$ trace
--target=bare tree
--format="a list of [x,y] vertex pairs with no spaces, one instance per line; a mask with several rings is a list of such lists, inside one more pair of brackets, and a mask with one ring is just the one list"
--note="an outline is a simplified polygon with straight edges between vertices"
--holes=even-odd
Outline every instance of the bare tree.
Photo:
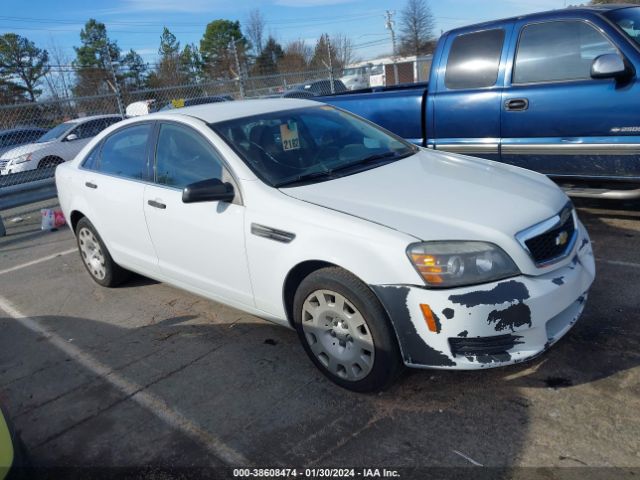
[[260,10],[256,8],[250,11],[249,15],[246,22],[246,34],[252,45],[256,56],[258,56],[262,53],[263,47],[265,20]]
[[52,67],[45,77],[45,80],[50,93],[55,98],[66,99],[70,98],[72,94],[71,90],[74,84],[74,69],[72,65],[72,58],[64,52],[64,50],[51,36],[48,49],[50,60]]
[[278,67],[279,71],[287,73],[303,71],[308,68],[310,62],[313,55],[313,50],[302,40],[295,40],[286,44],[284,48],[284,54],[278,62]]
[[342,69],[349,65],[358,61],[355,54],[354,45],[350,37],[341,33],[331,37],[331,43],[335,50],[335,58],[336,68]]
[[400,25],[400,53],[403,55],[419,55],[430,53],[433,49],[433,43],[435,27],[435,20],[430,8],[426,0],[407,0],[405,7],[401,12]]

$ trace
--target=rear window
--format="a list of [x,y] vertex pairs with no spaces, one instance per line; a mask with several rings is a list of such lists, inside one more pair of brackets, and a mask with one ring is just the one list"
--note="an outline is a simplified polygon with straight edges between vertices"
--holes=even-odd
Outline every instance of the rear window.
[[445,72],[445,86],[449,89],[464,89],[489,87],[496,84],[505,34],[503,29],[495,29],[460,35],[454,40],[450,50]]

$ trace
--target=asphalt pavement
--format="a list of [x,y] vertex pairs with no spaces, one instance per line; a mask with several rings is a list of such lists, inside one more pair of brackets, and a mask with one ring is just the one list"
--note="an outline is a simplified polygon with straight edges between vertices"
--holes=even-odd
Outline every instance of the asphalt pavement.
[[349,393],[326,380],[307,359],[295,333],[252,316],[138,275],[118,289],[104,289],[90,280],[75,249],[75,240],[67,227],[54,232],[41,232],[38,207],[2,212],[9,235],[0,239],[0,402],[7,408],[29,451],[33,464],[42,467],[124,467],[146,465],[160,468],[233,466],[310,467],[316,466],[401,467],[629,467],[611,472],[640,474],[640,213],[637,205],[578,201],[579,214],[592,236],[598,271],[583,317],[561,341],[536,360],[511,367],[470,372],[425,370],[407,372],[392,389],[376,395]]

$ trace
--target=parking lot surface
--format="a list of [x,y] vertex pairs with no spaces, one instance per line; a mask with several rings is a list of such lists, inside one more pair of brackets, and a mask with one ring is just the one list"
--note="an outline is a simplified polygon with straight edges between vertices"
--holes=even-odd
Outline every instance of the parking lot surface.
[[75,241],[70,231],[40,232],[38,213],[3,212],[9,236],[0,239],[0,402],[6,406],[37,466],[127,466],[150,465],[174,467],[235,465],[278,466],[559,466],[640,467],[640,213],[636,207],[582,202],[579,213],[593,238],[598,271],[583,317],[564,339],[535,361],[507,368],[471,372],[426,370],[407,372],[394,387],[376,396],[348,392],[327,381],[308,360],[294,332],[138,275],[118,289],[104,289],[90,280],[75,250]]

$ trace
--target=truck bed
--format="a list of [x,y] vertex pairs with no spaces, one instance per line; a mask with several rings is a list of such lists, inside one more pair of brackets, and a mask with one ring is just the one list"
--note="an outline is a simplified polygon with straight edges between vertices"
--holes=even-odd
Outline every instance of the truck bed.
[[428,83],[404,85],[389,87],[379,87],[347,92],[341,94],[318,97],[313,99],[347,110],[371,121],[383,127],[401,137],[418,145],[425,146],[426,129],[422,121],[424,117],[423,107],[425,98],[428,92]]

